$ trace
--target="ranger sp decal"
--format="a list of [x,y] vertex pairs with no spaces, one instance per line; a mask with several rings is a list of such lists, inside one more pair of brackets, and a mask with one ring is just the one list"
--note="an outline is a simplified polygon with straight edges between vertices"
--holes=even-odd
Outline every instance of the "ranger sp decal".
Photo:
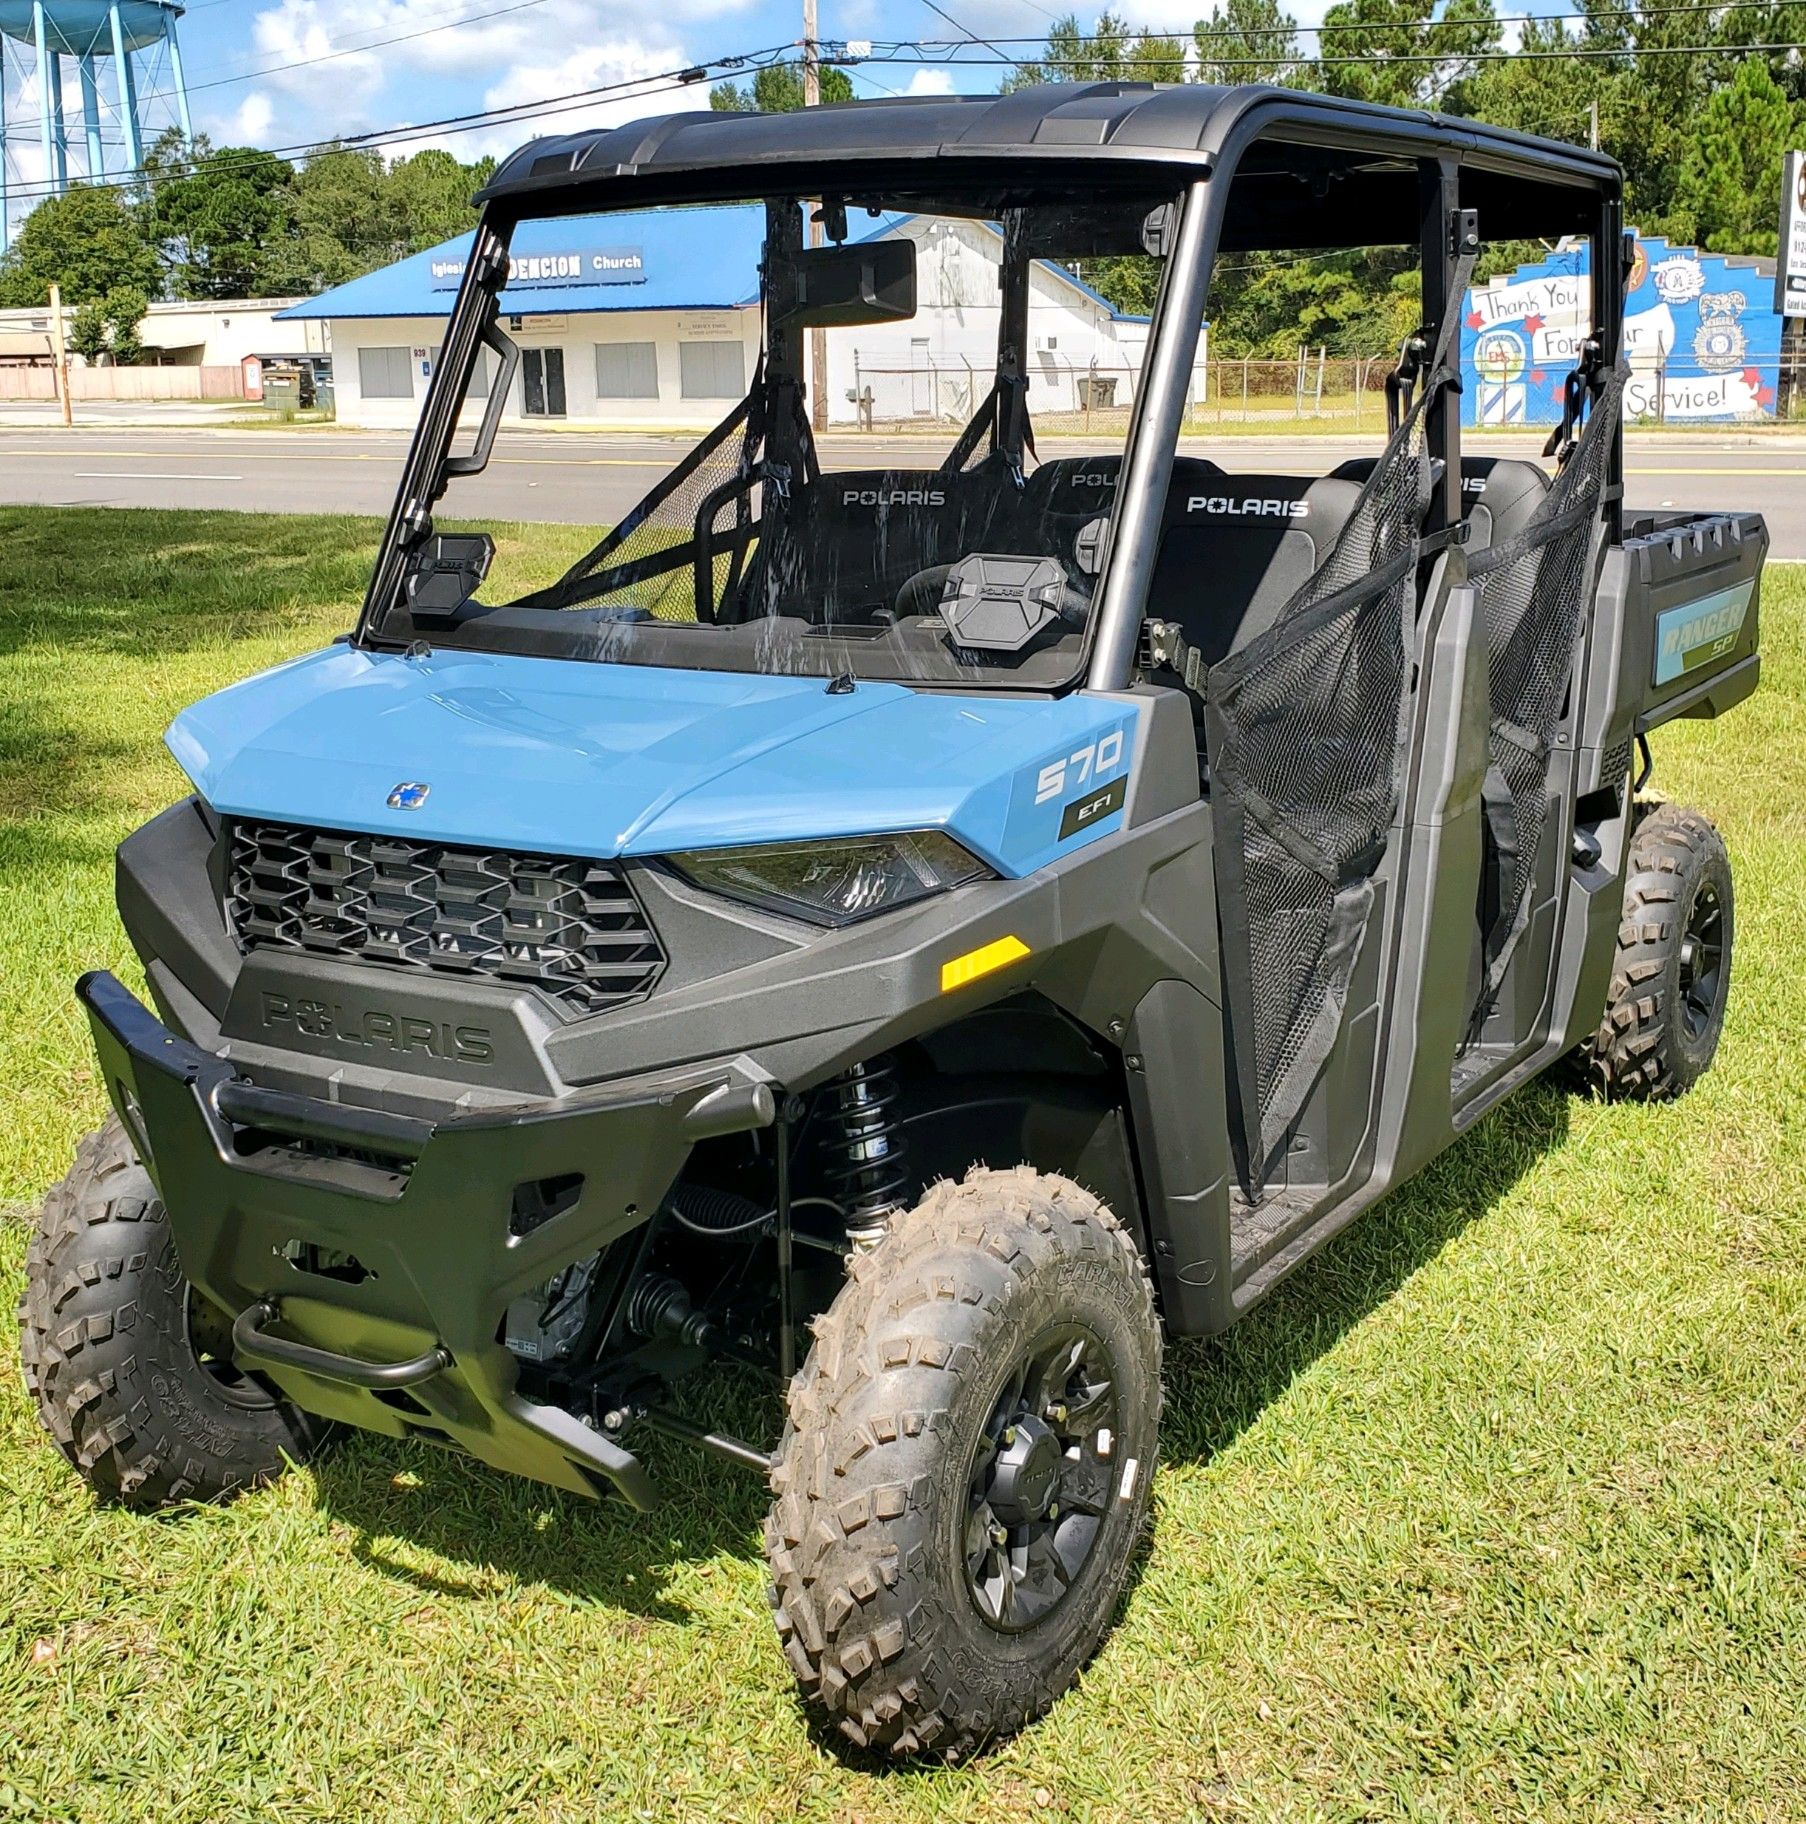
[[1733,650],[1744,625],[1756,584],[1751,579],[1695,601],[1665,611],[1657,617],[1657,643],[1654,682],[1662,685]]

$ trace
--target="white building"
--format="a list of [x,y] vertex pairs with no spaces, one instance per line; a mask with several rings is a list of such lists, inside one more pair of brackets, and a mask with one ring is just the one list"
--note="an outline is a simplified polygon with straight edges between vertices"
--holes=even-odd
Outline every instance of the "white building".
[[[502,298],[504,326],[523,354],[504,422],[701,429],[714,423],[746,392],[759,352],[758,270],[765,214],[758,205],[730,205],[528,222],[514,236],[510,282]],[[895,215],[869,232],[908,235],[918,243],[918,313],[907,321],[834,332],[829,338],[829,419],[850,426],[860,421],[862,398],[878,422],[965,422],[990,383],[997,346],[999,232],[985,224]],[[470,244],[466,236],[293,306],[283,321],[329,325],[338,421],[362,426],[411,426],[420,410]],[[1118,406],[1130,398],[1146,340],[1146,321],[1125,317],[1063,267],[1038,261],[1031,274],[1030,410],[1037,414],[1074,412],[1112,392]]]
[[[299,299],[277,299],[153,302],[139,328],[146,365],[237,367],[250,355],[264,360],[330,353],[329,331],[326,322],[287,315]],[[24,338],[18,345],[21,352],[49,335],[52,317],[47,305],[0,310],[0,339]],[[75,311],[65,304],[65,332]]]

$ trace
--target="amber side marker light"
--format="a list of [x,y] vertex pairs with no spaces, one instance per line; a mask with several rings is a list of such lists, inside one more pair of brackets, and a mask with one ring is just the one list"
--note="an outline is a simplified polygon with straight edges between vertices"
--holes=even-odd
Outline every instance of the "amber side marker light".
[[940,986],[943,993],[962,987],[1029,954],[1031,948],[1017,936],[1008,935],[944,963],[941,969]]

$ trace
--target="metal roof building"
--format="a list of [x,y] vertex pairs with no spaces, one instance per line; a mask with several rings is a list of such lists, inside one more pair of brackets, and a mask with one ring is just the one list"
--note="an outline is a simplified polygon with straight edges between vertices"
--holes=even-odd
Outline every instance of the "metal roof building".
[[[756,301],[764,220],[762,208],[745,204],[636,212],[631,218],[582,217],[524,222],[513,238],[513,278],[501,301],[511,314],[693,308],[733,309]],[[292,306],[282,314],[290,318],[394,318],[448,315],[473,237],[464,235]]]
[[[759,348],[759,266],[764,230],[763,206],[741,202],[528,221],[512,237],[510,281],[501,298],[505,327],[523,351],[509,421],[668,427],[712,424],[745,391]],[[925,306],[908,322],[875,327],[830,348],[830,415],[849,425],[860,416],[860,401],[888,421],[962,419],[974,402],[975,375],[989,375],[995,348],[996,306],[938,312],[926,276],[955,256],[955,242],[979,244],[993,267],[998,230],[984,223],[892,214],[865,228],[867,237],[908,235],[917,240]],[[419,410],[472,241],[467,234],[290,307],[282,319],[323,320],[331,327],[337,412],[341,423],[410,426]],[[1138,366],[1147,326],[1123,314],[1063,266],[1038,262],[1031,286],[1041,404],[1070,406],[1082,373],[1103,367],[1128,372]]]

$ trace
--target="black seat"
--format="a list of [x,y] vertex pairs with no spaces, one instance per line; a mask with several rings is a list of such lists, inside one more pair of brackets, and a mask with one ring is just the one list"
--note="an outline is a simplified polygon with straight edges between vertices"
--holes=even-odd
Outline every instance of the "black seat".
[[[1461,465],[1461,492],[1463,516],[1471,525],[1467,548],[1471,552],[1498,546],[1521,531],[1549,491],[1551,480],[1546,471],[1531,461],[1492,456],[1464,456]],[[1356,457],[1343,462],[1331,472],[1335,477],[1365,484],[1376,466],[1376,457]]]
[[812,483],[793,520],[799,531],[793,573],[784,579],[800,610],[823,624],[870,620],[877,612],[894,610],[900,590],[917,574],[955,562],[969,551],[985,549],[984,535],[1001,492],[1016,489],[1006,470],[986,463],[965,471],[893,469],[827,472]]
[[1550,491],[1551,479],[1545,470],[1530,461],[1493,457],[1463,459],[1462,482],[1464,513],[1471,526],[1469,549],[1497,548],[1522,532]]
[[[1120,455],[1062,458],[1040,464],[1020,483],[999,457],[960,471],[894,469],[827,472],[815,481],[795,520],[801,535],[789,584],[802,610],[824,623],[869,620],[878,610],[930,611],[939,591],[939,571],[972,552],[1059,557],[1077,589],[1085,582],[1077,551],[1084,529],[1112,510],[1121,463]],[[1182,458],[1175,462],[1168,510],[1196,493],[1221,470],[1204,459]],[[904,598],[905,585],[919,576],[929,585]]]
[[1152,618],[1176,623],[1207,665],[1215,663],[1260,635],[1324,560],[1358,502],[1361,490],[1357,482],[1331,477],[1228,475],[1215,471],[1191,476],[1196,485],[1169,494],[1167,517],[1151,587],[1148,612]]

